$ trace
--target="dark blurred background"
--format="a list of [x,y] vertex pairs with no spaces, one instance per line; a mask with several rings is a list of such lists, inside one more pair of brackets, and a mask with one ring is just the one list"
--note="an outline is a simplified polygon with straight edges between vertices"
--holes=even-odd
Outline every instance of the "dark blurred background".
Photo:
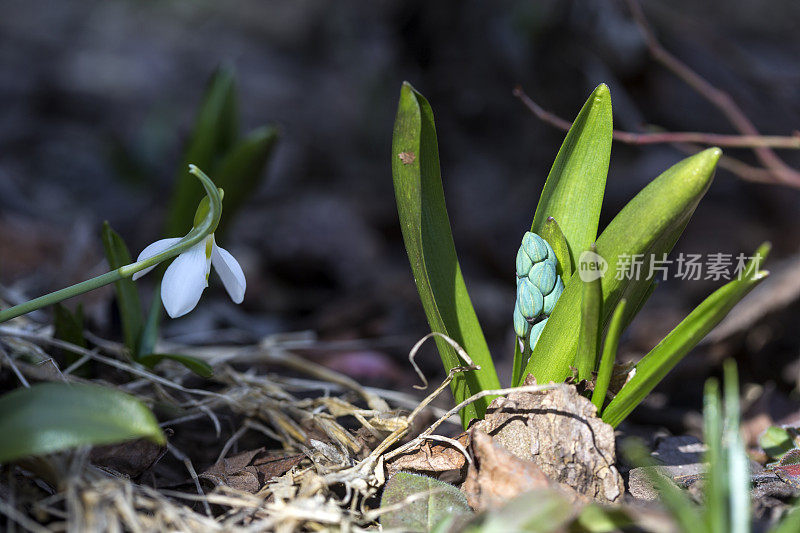
[[[407,79],[430,100],[436,117],[445,190],[456,243],[469,289],[499,367],[506,367],[512,354],[513,261],[522,234],[529,226],[541,188],[564,134],[536,120],[511,93],[517,83],[544,107],[570,120],[593,88],[603,81],[611,87],[616,128],[634,131],[649,123],[671,130],[736,133],[720,112],[650,57],[641,34],[623,2],[592,0],[502,1],[378,1],[242,0],[237,2],[100,0],[76,2],[4,0],[0,5],[0,271],[6,298],[34,296],[104,271],[99,230],[107,218],[135,253],[163,235],[163,221],[184,145],[208,79],[221,64],[236,71],[243,129],[276,122],[283,133],[262,185],[220,243],[240,259],[249,283],[244,305],[234,307],[216,282],[189,317],[165,324],[165,337],[186,342],[253,342],[273,333],[312,329],[324,340],[367,340],[345,350],[309,350],[307,355],[369,382],[406,388],[414,379],[405,360],[409,347],[428,330],[405,255],[396,215],[390,168],[391,131],[401,82]],[[790,135],[800,123],[800,3],[788,0],[718,0],[702,2],[645,2],[643,8],[664,46],[734,98],[764,134]],[[800,193],[788,187],[748,183],[721,170],[675,252],[750,254],[762,240],[772,240],[775,261],[797,255]],[[797,379],[790,366],[800,355],[796,325],[800,308],[791,303],[765,319],[768,329],[755,343],[744,332],[721,351],[738,356],[747,380],[772,381],[788,393]],[[644,185],[685,155],[671,146],[634,147],[614,144],[601,226]],[[627,337],[626,352],[643,353],[720,282],[668,282],[659,288]],[[701,380],[714,371],[714,351],[705,347],[679,368],[674,380],[698,379],[684,402],[696,406]],[[84,297],[92,326],[114,336],[111,289]],[[430,350],[423,365],[431,375],[439,370],[438,357]],[[729,152],[751,163],[755,161],[746,149]],[[784,152],[787,163],[800,166],[797,154]]]

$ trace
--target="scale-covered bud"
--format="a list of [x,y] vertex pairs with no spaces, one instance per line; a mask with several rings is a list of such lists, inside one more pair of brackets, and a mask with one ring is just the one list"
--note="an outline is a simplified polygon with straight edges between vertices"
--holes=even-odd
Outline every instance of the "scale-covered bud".
[[531,325],[521,313],[518,305],[515,305],[513,316],[513,320],[515,332],[519,338],[524,338],[527,336],[531,329]]
[[554,307],[564,288],[563,280],[557,273],[557,260],[551,245],[535,233],[526,231],[516,257],[517,294],[514,311],[514,328],[516,333],[523,341],[527,339],[532,350]]
[[549,318],[545,318],[545,319],[533,325],[530,331],[530,337],[529,342],[532,350],[536,344]]
[[542,313],[549,316],[552,312],[558,299],[563,291],[564,287],[563,282],[560,275],[558,276],[554,287],[552,291],[544,297]]
[[528,320],[533,320],[539,316],[542,311],[544,299],[539,289],[527,278],[523,278],[518,282],[517,295],[517,305],[522,315]]

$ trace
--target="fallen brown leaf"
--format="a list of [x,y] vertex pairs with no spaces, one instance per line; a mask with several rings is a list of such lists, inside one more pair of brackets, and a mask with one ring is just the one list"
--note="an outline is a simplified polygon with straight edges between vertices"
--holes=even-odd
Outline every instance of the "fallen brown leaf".
[[302,454],[284,455],[267,452],[263,447],[258,449],[247,451],[222,460],[210,467],[198,476],[217,486],[223,485],[236,489],[252,493],[258,492],[265,483],[275,477],[281,476],[297,465],[306,457]]
[[[423,474],[448,483],[457,484],[463,482],[467,472],[465,455],[451,444],[441,441],[425,441],[421,446],[413,451],[401,454],[390,459],[386,463],[387,478],[401,471]],[[469,441],[468,433],[463,433],[455,439],[466,448]]]

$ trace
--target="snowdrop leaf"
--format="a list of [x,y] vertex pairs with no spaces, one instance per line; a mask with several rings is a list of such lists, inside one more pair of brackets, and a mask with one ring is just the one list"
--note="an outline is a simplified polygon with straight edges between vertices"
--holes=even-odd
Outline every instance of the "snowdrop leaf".
[[379,518],[383,529],[395,529],[404,531],[425,532],[433,530],[438,524],[454,515],[472,513],[463,493],[453,485],[423,475],[400,472],[390,478],[386,483],[381,500],[381,509],[388,510]]
[[234,74],[230,69],[222,68],[216,71],[208,85],[180,166],[166,225],[166,234],[171,235],[183,235],[190,230],[195,210],[203,195],[202,191],[197,188],[195,179],[186,168],[189,162],[203,169],[214,169],[216,161],[233,145],[238,134],[238,124]]
[[[451,386],[456,402],[460,402],[481,390],[499,388],[499,383],[487,344],[471,302],[459,265],[446,208],[440,172],[437,141],[432,110],[424,97],[413,89],[409,83],[403,83],[393,134],[392,157],[392,169],[395,192],[402,233],[414,277],[431,330],[447,335],[463,347],[480,369],[456,374]],[[464,364],[450,345],[440,338],[435,339],[446,371]],[[462,409],[461,417],[465,428],[472,418],[481,418],[492,398],[483,398]]]
[[0,462],[4,463],[28,456],[42,455],[69,449],[79,446],[109,444],[139,438],[147,438],[159,444],[165,443],[166,439],[155,418],[148,408],[135,397],[110,388],[85,384],[48,383],[15,390],[0,397],[0,434],[5,435],[0,441]]
[[548,218],[552,217],[557,221],[568,245],[571,261],[562,264],[576,264],[576,255],[585,250],[596,240],[601,206],[604,193],[610,158],[612,138],[612,113],[610,93],[607,85],[601,84],[591,94],[567,134],[548,176],[539,200],[530,231],[541,235],[545,230]]
[[613,426],[617,425],[642,401],[671,369],[718,324],[739,301],[767,276],[767,271],[755,271],[756,264],[765,260],[769,246],[763,244],[755,254],[761,258],[751,260],[745,269],[741,279],[733,280],[715,291],[699,305],[635,366],[635,374],[610,403],[603,413],[602,419]]
[[[84,336],[84,322],[82,305],[78,305],[74,313],[70,312],[66,307],[59,303],[54,306],[54,326],[55,330],[54,334],[56,338],[84,348],[88,345]],[[81,354],[68,350],[64,350],[68,363],[71,364],[80,358]]]
[[[124,343],[134,357],[138,352],[138,347],[143,327],[142,308],[137,288],[134,281],[130,278],[124,278],[114,283],[115,292],[122,328]],[[106,258],[109,264],[110,269],[114,270],[132,262],[130,252],[123,239],[111,227],[107,220],[102,226],[102,240]]]
[[152,368],[165,359],[175,361],[181,364],[191,371],[200,376],[206,378],[210,378],[214,373],[213,368],[203,360],[192,356],[179,354],[155,353],[151,353],[140,357],[139,361],[146,366]]
[[220,227],[217,233],[223,234],[227,223],[241,207],[255,192],[265,174],[265,169],[279,137],[278,128],[271,126],[266,126],[257,129],[246,136],[235,144],[220,162],[215,174],[216,185],[225,191],[224,203],[226,216],[221,222]]

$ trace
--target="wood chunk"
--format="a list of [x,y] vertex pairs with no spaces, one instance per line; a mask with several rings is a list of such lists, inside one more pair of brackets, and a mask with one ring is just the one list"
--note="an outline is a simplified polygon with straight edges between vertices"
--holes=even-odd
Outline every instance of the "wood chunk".
[[[624,493],[623,481],[615,465],[615,441],[613,428],[596,417],[596,408],[589,400],[578,394],[574,386],[563,385],[541,393],[513,392],[504,397],[495,398],[489,406],[485,419],[473,427],[494,437],[496,442],[521,459],[532,461],[549,477],[562,485],[600,502],[614,502],[619,500]],[[534,385],[535,381],[531,375],[527,377],[525,385]]]

